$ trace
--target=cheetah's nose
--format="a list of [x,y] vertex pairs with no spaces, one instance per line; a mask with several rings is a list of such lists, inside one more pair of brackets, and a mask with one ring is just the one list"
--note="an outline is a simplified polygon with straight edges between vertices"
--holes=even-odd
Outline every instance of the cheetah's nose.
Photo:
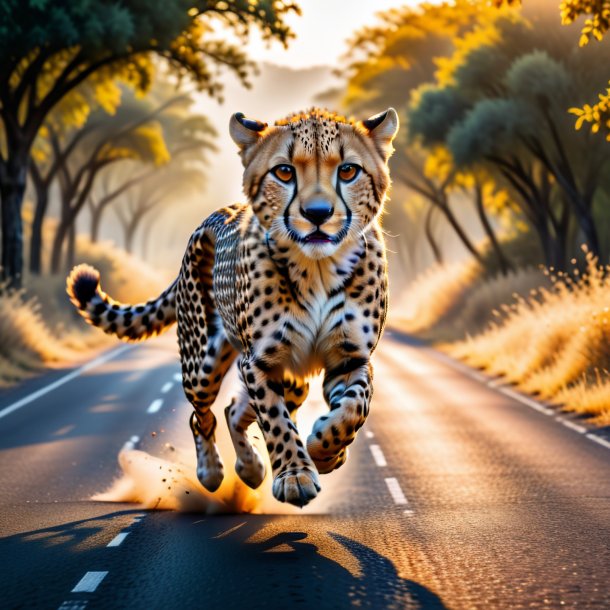
[[327,201],[318,199],[309,202],[304,206],[300,208],[301,214],[312,223],[318,226],[324,223],[333,213],[333,207]]

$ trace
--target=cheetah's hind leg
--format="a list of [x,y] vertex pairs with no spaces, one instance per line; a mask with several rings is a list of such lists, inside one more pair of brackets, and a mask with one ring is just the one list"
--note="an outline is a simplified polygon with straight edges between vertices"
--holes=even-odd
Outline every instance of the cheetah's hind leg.
[[258,488],[264,479],[266,472],[265,464],[258,450],[251,444],[246,432],[249,425],[256,420],[256,414],[244,392],[237,400],[233,399],[230,405],[225,408],[225,415],[232,441],[234,445],[237,457],[235,468],[237,474],[244,483],[253,489]]

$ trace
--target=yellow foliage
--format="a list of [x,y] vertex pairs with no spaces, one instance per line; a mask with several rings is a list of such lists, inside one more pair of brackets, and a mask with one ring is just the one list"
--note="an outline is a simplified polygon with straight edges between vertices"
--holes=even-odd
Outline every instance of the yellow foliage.
[[578,117],[575,124],[575,129],[581,129],[585,122],[590,124],[592,133],[597,133],[603,128],[606,133],[606,139],[610,142],[610,86],[605,93],[600,93],[598,97],[599,101],[592,105],[586,104],[581,108],[570,108],[568,111]]
[[105,78],[98,81],[93,84],[95,98],[100,107],[107,113],[111,115],[115,114],[121,102],[122,91],[115,79]]
[[494,22],[490,22],[476,27],[471,31],[466,33],[462,36],[456,38],[454,42],[455,48],[453,54],[449,57],[440,57],[435,60],[437,70],[435,74],[435,78],[440,86],[450,86],[455,84],[454,76],[457,70],[465,61],[471,52],[485,46],[491,46],[497,43],[500,39],[500,34]]
[[170,161],[171,156],[166,144],[163,131],[161,125],[157,122],[150,122],[137,128],[134,132],[134,136],[141,138],[145,141],[147,148],[147,152],[151,157],[154,164],[158,166],[162,165]]
[[584,21],[579,42],[579,46],[584,46],[589,43],[592,37],[600,41],[610,28],[610,0],[563,0],[560,4],[560,11],[562,24],[566,25],[570,24],[583,15],[591,15]]

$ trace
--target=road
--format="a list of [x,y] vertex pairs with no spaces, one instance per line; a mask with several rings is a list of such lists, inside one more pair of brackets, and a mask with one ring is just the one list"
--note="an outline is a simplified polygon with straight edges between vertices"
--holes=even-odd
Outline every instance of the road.
[[[387,332],[375,360],[375,396],[370,415],[343,469],[321,478],[323,493],[303,511],[274,502],[267,477],[260,495],[245,496],[230,475],[220,491],[225,502],[214,502],[194,488],[189,471],[195,458],[187,425],[189,409],[175,377],[179,369],[173,334],[107,354],[106,359],[83,371],[54,371],[0,395],[0,608],[138,608],[375,608],[610,608],[610,448],[578,427],[527,405],[425,347]],[[152,510],[123,500],[148,494],[148,506],[180,504],[183,511]],[[124,465],[140,465],[128,485],[116,459],[122,448],[143,451],[121,453]],[[304,410],[304,427],[322,407],[318,394]],[[228,404],[234,375],[223,387],[218,406]],[[222,440],[226,471],[231,473],[234,456]],[[262,514],[225,514],[246,504]],[[110,489],[111,503],[90,498]]]

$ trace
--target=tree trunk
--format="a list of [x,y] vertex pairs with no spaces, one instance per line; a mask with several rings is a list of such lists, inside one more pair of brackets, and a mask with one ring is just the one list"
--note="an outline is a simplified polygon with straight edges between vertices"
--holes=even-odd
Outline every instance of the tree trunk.
[[426,214],[425,219],[424,230],[427,241],[431,249],[436,263],[441,264],[443,263],[443,256],[439,246],[433,234],[432,223],[432,217],[435,210],[435,206],[430,205]]
[[8,160],[0,162],[0,186],[2,234],[2,279],[6,281],[9,288],[19,288],[22,282],[23,266],[23,238],[22,207],[26,184],[27,161],[21,161],[20,156],[9,152]]
[[125,249],[128,253],[133,254],[133,242],[135,234],[137,227],[136,223],[131,222],[125,229]]
[[43,181],[33,161],[31,173],[36,193],[36,205],[31,229],[30,248],[30,255],[29,268],[31,273],[36,274],[40,274],[42,270],[43,227],[44,220],[48,206],[48,182]]
[[483,260],[480,254],[452,212],[447,201],[437,207],[445,216],[451,226],[464,246],[470,253],[474,257],[477,262],[483,265]]
[[479,184],[475,184],[475,203],[478,216],[485,233],[489,240],[492,248],[500,266],[501,274],[505,276],[512,267],[508,260],[505,256],[500,246],[492,226],[487,215],[484,204],[482,188]]
[[103,206],[100,205],[96,207],[91,207],[90,239],[92,243],[97,243],[99,238],[99,234],[103,209]]
[[70,223],[68,222],[62,217],[62,219],[57,227],[53,241],[51,254],[50,272],[57,275],[62,269],[61,263],[64,243],[70,227]]
[[67,242],[66,255],[64,269],[68,272],[74,267],[75,263],[76,234],[76,224],[74,221],[70,226],[67,237]]

